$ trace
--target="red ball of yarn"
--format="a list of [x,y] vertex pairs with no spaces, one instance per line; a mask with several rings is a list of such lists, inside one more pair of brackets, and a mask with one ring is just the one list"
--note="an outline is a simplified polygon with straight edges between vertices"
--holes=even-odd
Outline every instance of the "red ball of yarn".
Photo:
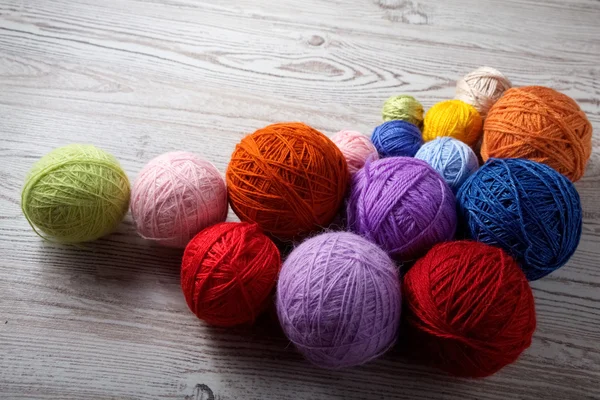
[[404,278],[403,293],[407,306],[408,340],[414,342],[411,346],[434,366],[442,369],[453,375],[468,377],[483,377],[491,375],[515,360],[530,345],[536,322],[533,295],[525,275],[514,260],[501,249],[477,242],[457,241],[440,244],[434,247],[414,265]]
[[268,306],[281,264],[279,251],[273,242],[261,232],[256,224],[229,222],[224,222],[212,226],[198,233],[188,244],[183,255],[181,274],[181,286],[190,310],[201,319],[212,325],[226,327],[253,322],[259,313]]

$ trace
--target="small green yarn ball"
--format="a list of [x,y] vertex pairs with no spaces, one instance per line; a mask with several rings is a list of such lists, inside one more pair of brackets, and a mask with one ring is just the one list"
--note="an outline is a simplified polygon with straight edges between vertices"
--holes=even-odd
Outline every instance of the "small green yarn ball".
[[125,173],[113,156],[91,145],[80,145],[72,144],[54,150],[43,157],[32,167],[26,179],[22,193],[21,204],[24,215],[36,233],[46,239],[57,242],[71,244],[92,241],[114,231],[125,215],[128,209],[130,196],[130,183]]
[[382,112],[383,121],[400,120],[409,122],[421,128],[422,128],[423,122],[424,109],[421,103],[413,97],[409,95],[401,95],[397,96],[394,96],[385,101]]

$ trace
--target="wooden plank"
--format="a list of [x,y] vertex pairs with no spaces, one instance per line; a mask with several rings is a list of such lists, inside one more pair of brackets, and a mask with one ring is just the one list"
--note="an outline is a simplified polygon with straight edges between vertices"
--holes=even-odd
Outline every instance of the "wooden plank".
[[369,133],[380,121],[380,105],[390,95],[405,92],[417,96],[427,107],[452,96],[455,79],[482,63],[502,69],[517,85],[542,84],[558,89],[577,99],[598,131],[600,124],[600,25],[600,3],[593,0],[422,1],[240,0],[232,1],[160,0],[0,0],[0,357],[0,399],[84,399],[88,398],[266,400],[343,399],[536,399],[543,398],[579,399],[600,397],[600,261],[600,138],[594,134],[595,149],[584,179],[577,183],[584,209],[584,235],[578,250],[566,267],[533,284],[539,324],[531,348],[517,362],[488,379],[472,381],[452,378],[409,362],[396,350],[367,366],[341,371],[323,371],[308,365],[277,330],[269,314],[256,327],[231,330],[208,328],[189,312],[179,289],[179,251],[160,248],[137,238],[129,216],[113,235],[79,249],[42,242],[28,226],[19,208],[21,184],[32,162],[55,147],[73,142],[93,143],[116,155],[132,180],[149,159],[165,151],[187,149],[206,157],[224,172],[232,149],[243,135],[274,121],[301,120],[329,134],[346,127]]

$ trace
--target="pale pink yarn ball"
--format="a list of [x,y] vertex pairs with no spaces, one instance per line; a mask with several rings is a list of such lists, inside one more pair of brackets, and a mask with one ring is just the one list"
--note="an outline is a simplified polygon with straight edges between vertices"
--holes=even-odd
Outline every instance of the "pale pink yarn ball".
[[182,248],[201,230],[211,225],[225,221],[227,213],[227,193],[224,179],[214,165],[188,152],[169,152],[154,158],[142,169],[133,187],[131,196],[131,212],[138,232],[142,237],[155,241],[164,246]]
[[353,174],[363,167],[367,159],[375,160],[379,158],[377,150],[367,136],[359,132],[348,130],[341,130],[331,137],[331,139],[338,147],[340,149],[346,160],[350,173]]

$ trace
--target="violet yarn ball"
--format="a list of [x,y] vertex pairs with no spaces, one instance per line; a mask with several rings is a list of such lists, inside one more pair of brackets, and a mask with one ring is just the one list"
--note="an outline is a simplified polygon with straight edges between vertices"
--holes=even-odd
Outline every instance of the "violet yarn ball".
[[391,120],[376,127],[372,135],[371,139],[378,152],[381,157],[407,156],[411,157],[415,155],[423,143],[421,130],[415,125],[409,122],[401,120]]
[[379,158],[377,150],[374,146],[369,137],[359,132],[348,130],[341,130],[331,137],[331,139],[338,147],[346,160],[350,174],[354,174],[361,168],[362,168],[367,160],[375,160]]
[[276,296],[277,312],[282,327],[287,337],[308,360],[318,366],[331,369],[360,365],[381,355],[395,343],[399,326],[401,307],[401,295],[398,271],[388,255],[374,244],[354,234],[347,232],[322,233],[305,241],[293,250],[283,265],[279,277]]
[[457,223],[455,197],[451,189],[438,172],[422,160],[406,157],[392,157],[368,163],[352,178],[351,189],[347,205],[347,215],[349,229],[376,243],[393,257],[401,261],[411,261],[422,255],[437,243],[453,239]]
[[131,211],[137,231],[143,238],[155,241],[159,244],[170,247],[184,248],[195,235],[206,227],[225,221],[228,207],[225,180],[213,164],[187,152],[169,152],[161,155],[153,159],[141,170],[132,189],[131,202]]

